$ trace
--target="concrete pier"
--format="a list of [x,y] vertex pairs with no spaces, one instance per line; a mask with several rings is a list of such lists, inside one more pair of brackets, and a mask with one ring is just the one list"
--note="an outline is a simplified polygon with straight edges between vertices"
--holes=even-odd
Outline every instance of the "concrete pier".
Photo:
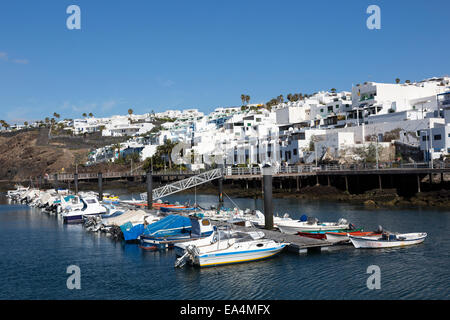
[[78,173],[75,173],[74,176],[74,182],[75,194],[78,195]]
[[99,172],[98,175],[98,189],[99,197],[99,201],[102,201],[103,199],[103,187],[102,183],[103,181],[102,176],[102,172]]
[[221,205],[224,201],[223,196],[223,179],[224,181],[223,177],[222,177],[218,179],[219,196],[219,202]]
[[148,171],[146,176],[147,194],[147,201],[148,209],[151,209],[153,204],[153,197],[152,191],[153,193],[152,186],[152,182],[153,177],[152,174],[152,170]]
[[265,228],[269,230],[273,229],[273,215],[272,192],[272,185],[273,181],[272,172],[272,167],[266,164],[262,169],[263,170],[264,192],[264,206],[265,224]]

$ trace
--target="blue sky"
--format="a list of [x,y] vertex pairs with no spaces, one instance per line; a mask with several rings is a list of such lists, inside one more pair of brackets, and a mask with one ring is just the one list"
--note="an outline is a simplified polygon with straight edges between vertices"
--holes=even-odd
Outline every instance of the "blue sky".
[[[332,88],[350,91],[352,84],[366,81],[393,82],[396,77],[413,81],[450,74],[450,44],[447,33],[450,2],[446,0],[410,1],[348,0],[344,1],[256,0],[198,0],[162,1],[144,0],[114,1],[93,0],[85,1],[46,0],[40,1],[2,0],[0,4],[0,118],[12,123],[43,118],[57,112],[64,118],[80,117],[83,112],[92,112],[97,116],[125,114],[130,107],[137,113],[179,108],[197,108],[207,113],[219,106],[239,106],[241,93],[251,95],[251,103],[265,102],[280,94],[297,93],[311,93]],[[67,30],[66,25],[66,9],[71,3],[81,7],[81,30]],[[371,3],[381,7],[381,30],[368,30],[366,9]]]

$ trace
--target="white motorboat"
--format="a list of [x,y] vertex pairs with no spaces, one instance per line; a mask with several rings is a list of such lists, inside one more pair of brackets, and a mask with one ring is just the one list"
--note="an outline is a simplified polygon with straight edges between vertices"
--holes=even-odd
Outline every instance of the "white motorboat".
[[8,190],[7,193],[7,197],[11,199],[13,199],[20,195],[21,194],[27,191],[28,191],[29,187],[24,187],[20,185],[15,185],[16,189],[14,190]]
[[386,232],[380,235],[366,237],[350,236],[350,240],[355,248],[385,248],[405,246],[411,245],[418,244],[423,242],[427,236],[427,233],[415,233],[397,234],[393,234]]
[[261,231],[257,231],[245,232],[233,230],[229,228],[215,228],[214,232],[208,237],[194,240],[177,243],[174,246],[176,256],[183,256],[185,253],[187,247],[191,245],[200,246],[204,246],[218,242],[219,237],[222,241],[227,239],[243,237],[249,235],[254,239],[260,239],[264,238],[265,234]]
[[80,210],[79,208],[66,210],[62,214],[65,223],[73,223],[82,222],[84,217],[97,216],[106,213],[107,209],[99,203],[98,199],[94,196],[89,196],[85,197],[81,197],[80,199],[84,206]]
[[185,261],[188,261],[194,265],[204,267],[247,262],[259,260],[271,257],[282,251],[290,243],[281,243],[268,239],[253,239],[251,235],[246,236],[248,237],[238,238],[229,238],[224,240],[218,239],[215,243],[201,246],[191,245],[188,246],[184,255],[177,260],[175,266],[181,266],[185,264]]
[[350,225],[346,220],[342,218],[337,222],[320,222],[315,218],[307,218],[306,222],[304,219],[300,220],[288,219],[277,221],[276,225],[280,230],[282,232],[288,234],[297,234],[298,232],[313,231],[329,231],[350,229]]

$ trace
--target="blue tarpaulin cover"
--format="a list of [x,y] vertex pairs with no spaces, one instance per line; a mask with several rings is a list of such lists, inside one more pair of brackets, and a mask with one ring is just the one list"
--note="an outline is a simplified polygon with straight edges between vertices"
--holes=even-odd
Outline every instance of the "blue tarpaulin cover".
[[121,229],[124,237],[124,240],[127,241],[136,240],[144,231],[144,226],[143,224],[139,224],[134,226],[129,222],[126,223],[120,226]]
[[191,230],[191,220],[187,217],[176,215],[170,215],[158,221],[147,226],[144,231],[142,235],[149,236],[156,236],[158,237],[177,234]]

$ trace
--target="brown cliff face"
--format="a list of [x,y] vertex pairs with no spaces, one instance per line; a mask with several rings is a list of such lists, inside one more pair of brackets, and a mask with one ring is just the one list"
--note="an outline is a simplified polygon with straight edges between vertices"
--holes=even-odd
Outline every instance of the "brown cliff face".
[[9,137],[5,136],[0,136],[0,180],[21,180],[28,179],[36,176],[59,171],[63,168],[67,169],[74,164],[76,154],[85,155],[89,149],[70,150],[63,147],[49,144],[41,144],[37,143],[38,139],[43,134],[38,131],[27,131]]

